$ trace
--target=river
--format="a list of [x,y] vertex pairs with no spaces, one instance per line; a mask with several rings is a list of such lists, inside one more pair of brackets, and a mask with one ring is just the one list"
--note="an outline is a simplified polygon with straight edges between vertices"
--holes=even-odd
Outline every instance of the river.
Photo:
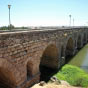
[[73,57],[72,58],[68,63],[69,64],[77,66],[81,68],[88,73],[88,44],[87,44],[80,50],[79,50],[77,54]]

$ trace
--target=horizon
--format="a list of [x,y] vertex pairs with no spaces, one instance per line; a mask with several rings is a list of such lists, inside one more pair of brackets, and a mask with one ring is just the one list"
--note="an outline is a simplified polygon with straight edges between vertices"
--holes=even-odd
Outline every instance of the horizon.
[[4,1],[0,1],[0,8],[2,8],[2,10],[0,12],[0,27],[3,26],[8,26],[9,22],[9,17],[8,12],[9,14],[8,5],[9,4],[11,4],[11,24],[15,26],[16,27],[20,27],[25,26],[23,27],[38,26],[69,26],[69,15],[72,15],[72,22],[71,26],[73,26],[73,18],[74,20],[74,26],[88,26],[88,13],[87,11],[88,7],[87,5],[88,1],[86,0],[41,0],[43,1],[39,0],[29,0],[31,1],[25,0],[18,0],[20,1],[14,0],[2,0]]

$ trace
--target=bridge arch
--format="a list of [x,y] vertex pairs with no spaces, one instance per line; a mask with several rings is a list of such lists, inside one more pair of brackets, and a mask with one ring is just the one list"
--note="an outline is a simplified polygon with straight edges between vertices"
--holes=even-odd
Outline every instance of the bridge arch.
[[77,40],[73,40],[75,41],[75,48],[77,48]]
[[83,35],[83,42],[82,40],[83,44],[86,44],[87,40],[87,34],[85,32]]
[[44,51],[41,58],[40,65],[41,65],[52,68],[58,68],[58,50],[56,46],[57,45],[51,44],[47,46]]
[[62,46],[61,49],[61,58],[65,57],[64,56],[64,46]]
[[80,35],[78,35],[77,42],[77,47],[79,50],[82,46],[82,36]]
[[72,56],[74,52],[74,46],[75,48],[74,42],[71,36],[67,41],[65,53],[66,59],[68,56]]
[[0,88],[12,88],[20,85],[18,82],[19,78],[14,74],[17,73],[19,74],[16,70],[7,60],[1,59],[0,60]]
[[34,78],[32,77],[39,73],[39,62],[36,60],[37,58],[35,60],[31,59],[30,61],[29,59],[26,65],[26,76],[27,80],[30,80],[32,78]]
[[88,33],[87,35],[87,43],[88,41]]
[[40,80],[42,80],[47,82],[50,78],[53,73],[56,73],[56,69],[58,69],[59,65],[59,61],[58,57],[59,59],[58,54],[58,49],[55,44],[49,44],[44,50],[41,58],[39,68],[41,75],[40,76]]
[[27,79],[28,79],[33,76],[32,72],[33,64],[31,61],[28,61],[27,66]]
[[60,53],[61,62],[61,66],[65,64],[65,52],[64,45],[62,45],[61,48],[61,53],[60,51],[61,55]]

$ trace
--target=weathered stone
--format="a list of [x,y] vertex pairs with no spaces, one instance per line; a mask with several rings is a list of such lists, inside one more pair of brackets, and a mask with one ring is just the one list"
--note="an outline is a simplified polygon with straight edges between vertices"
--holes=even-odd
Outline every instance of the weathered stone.
[[[23,31],[8,32],[4,32],[0,33],[0,84],[6,84],[4,85],[10,88],[27,88],[27,87],[32,85],[40,80],[40,70],[39,66],[43,65],[51,68],[56,69],[63,65],[65,63],[66,59],[65,57],[68,55],[73,55],[73,52],[74,54],[76,50],[75,49],[83,47],[84,44],[87,43],[88,39],[88,28],[79,27],[69,28],[64,28],[59,29],[57,26],[57,28],[53,28],[49,30],[44,30],[45,28],[43,30]],[[63,57],[65,58],[62,58]]]
[[45,81],[41,81],[39,84],[40,86],[44,86],[46,84]]

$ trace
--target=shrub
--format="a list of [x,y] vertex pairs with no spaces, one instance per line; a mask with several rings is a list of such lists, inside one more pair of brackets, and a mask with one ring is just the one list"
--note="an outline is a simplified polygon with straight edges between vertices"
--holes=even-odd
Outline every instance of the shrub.
[[88,87],[88,74],[78,67],[70,65],[67,65],[63,66],[61,70],[56,74],[56,77],[60,80],[64,80],[70,83],[71,85],[76,86]]

